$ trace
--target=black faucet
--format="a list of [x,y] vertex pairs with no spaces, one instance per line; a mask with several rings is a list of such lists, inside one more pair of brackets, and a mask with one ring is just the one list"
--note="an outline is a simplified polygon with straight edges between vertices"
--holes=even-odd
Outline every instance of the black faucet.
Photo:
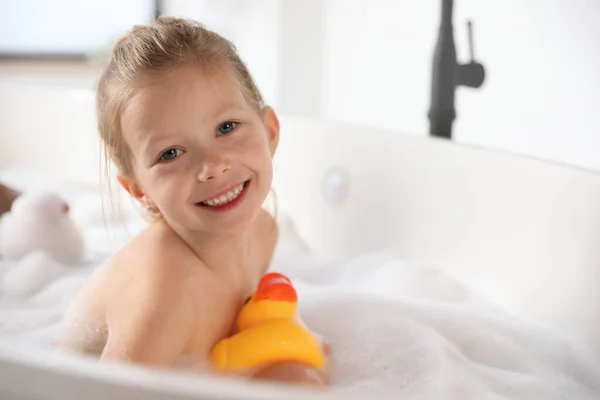
[[442,0],[441,21],[433,58],[431,94],[431,103],[428,115],[430,123],[430,135],[450,139],[452,138],[452,124],[456,117],[455,104],[455,89],[460,85],[472,88],[480,88],[485,78],[485,69],[481,63],[475,62],[474,57],[472,29],[472,24],[468,20],[468,26],[470,57],[470,62],[466,64],[457,64],[452,22],[453,8],[453,0]]

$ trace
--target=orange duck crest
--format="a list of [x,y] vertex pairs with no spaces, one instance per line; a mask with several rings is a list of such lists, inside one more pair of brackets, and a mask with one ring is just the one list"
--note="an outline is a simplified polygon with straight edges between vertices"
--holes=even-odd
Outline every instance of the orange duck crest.
[[290,280],[286,276],[279,273],[270,273],[262,277],[259,283],[256,290],[239,312],[237,320],[237,326],[240,331],[270,320],[282,318],[293,319],[296,313],[298,300],[297,293]]
[[289,278],[279,273],[269,273],[261,279],[252,300],[254,301],[268,300],[281,301],[297,302],[297,294]]

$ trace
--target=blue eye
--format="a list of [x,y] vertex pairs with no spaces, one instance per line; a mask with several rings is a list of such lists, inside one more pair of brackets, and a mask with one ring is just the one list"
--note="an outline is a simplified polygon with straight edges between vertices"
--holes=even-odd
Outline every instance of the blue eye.
[[222,123],[218,128],[219,137],[221,135],[225,135],[230,133],[234,130],[237,125],[237,123],[232,121],[229,121]]
[[174,148],[171,148],[162,153],[160,157],[159,158],[160,161],[170,161],[174,159],[182,153],[182,150]]

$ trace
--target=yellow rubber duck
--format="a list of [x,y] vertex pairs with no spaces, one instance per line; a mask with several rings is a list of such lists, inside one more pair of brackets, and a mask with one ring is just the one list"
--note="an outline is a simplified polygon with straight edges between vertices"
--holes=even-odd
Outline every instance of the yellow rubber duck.
[[256,290],[248,299],[238,314],[237,321],[238,332],[232,336],[219,341],[213,348],[211,354],[212,360],[217,369],[224,372],[230,372],[269,364],[274,362],[287,361],[304,363],[317,369],[323,369],[325,358],[321,345],[309,331],[297,321],[297,294],[290,280],[284,275],[277,273],[269,273],[262,278]]

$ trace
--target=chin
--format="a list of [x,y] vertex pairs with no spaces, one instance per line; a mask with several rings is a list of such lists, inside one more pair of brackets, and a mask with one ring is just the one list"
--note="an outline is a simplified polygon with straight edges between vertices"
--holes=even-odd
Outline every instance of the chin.
[[194,230],[200,231],[211,234],[222,235],[238,234],[246,231],[252,228],[258,216],[260,209],[257,209],[253,212],[247,212],[243,215],[236,218],[220,218],[216,220],[212,218],[209,220],[205,219],[199,220],[195,224]]

